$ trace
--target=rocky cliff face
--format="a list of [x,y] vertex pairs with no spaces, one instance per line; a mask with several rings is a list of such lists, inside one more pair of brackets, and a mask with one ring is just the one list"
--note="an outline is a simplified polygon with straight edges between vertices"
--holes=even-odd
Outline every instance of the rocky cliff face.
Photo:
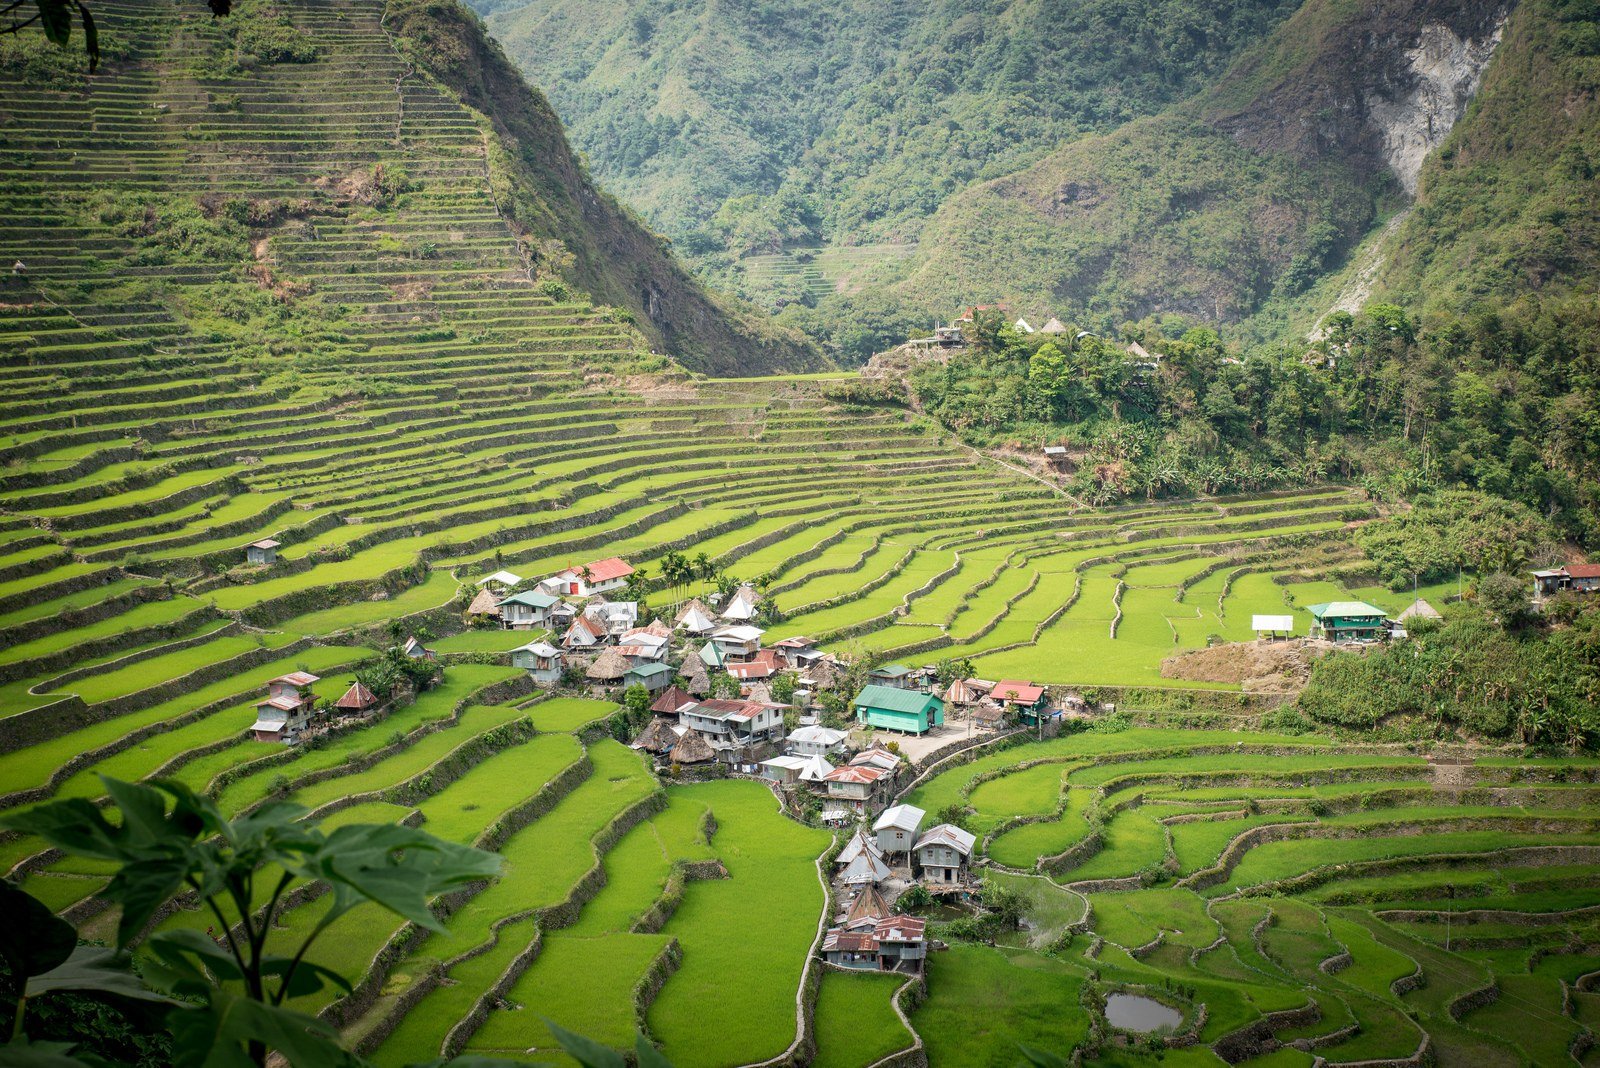
[[1423,163],[1467,110],[1501,38],[1509,10],[1507,0],[1311,0],[1205,93],[1160,115],[1107,134],[1075,141],[1026,170],[975,188],[952,200],[931,225],[923,243],[928,262],[906,285],[949,302],[1004,298],[1031,313],[1069,313],[1108,326],[1152,313],[1177,312],[1224,321],[1248,318],[1272,301],[1289,302],[1342,262],[1383,211],[1417,195]]
[[1383,157],[1405,191],[1415,197],[1424,160],[1442,142],[1466,110],[1481,81],[1483,72],[1501,40],[1506,14],[1501,15],[1487,32],[1475,39],[1462,36],[1443,23],[1429,23],[1422,28],[1416,46],[1405,50],[1412,78],[1411,88],[1393,92],[1371,92],[1365,100],[1369,122],[1382,137]]
[[1433,0],[1384,0],[1357,10],[1337,11],[1341,5],[1313,1],[1291,19],[1268,47],[1246,58],[1199,103],[1202,120],[1257,151],[1313,161],[1339,161],[1368,176],[1389,172],[1408,194],[1415,194],[1422,161],[1443,140],[1466,109],[1499,42],[1510,5],[1503,0],[1469,0],[1463,4]]

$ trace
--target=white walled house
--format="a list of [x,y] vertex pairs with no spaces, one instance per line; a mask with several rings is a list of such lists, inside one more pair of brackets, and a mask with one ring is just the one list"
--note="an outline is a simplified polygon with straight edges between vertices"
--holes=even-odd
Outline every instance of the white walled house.
[[963,881],[976,839],[972,834],[951,824],[941,824],[929,829],[919,837],[914,848],[915,859],[925,881],[940,884],[951,884]]
[[915,843],[925,814],[924,810],[911,805],[899,804],[885,810],[874,824],[873,829],[876,834],[879,848],[886,856],[897,853],[909,856]]
[[546,582],[554,582],[562,588],[558,591],[566,596],[587,597],[620,589],[626,586],[628,578],[634,573],[634,569],[624,560],[614,557],[579,566],[566,568],[552,576]]

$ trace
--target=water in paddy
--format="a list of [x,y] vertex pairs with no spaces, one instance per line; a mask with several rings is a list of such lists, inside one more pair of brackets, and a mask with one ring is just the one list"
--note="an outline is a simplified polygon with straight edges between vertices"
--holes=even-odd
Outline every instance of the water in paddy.
[[1140,1033],[1150,1033],[1163,1028],[1176,1029],[1181,1023],[1183,1018],[1180,1012],[1156,1000],[1142,996],[1118,993],[1107,996],[1105,1012],[1106,1018],[1111,1026],[1122,1030]]

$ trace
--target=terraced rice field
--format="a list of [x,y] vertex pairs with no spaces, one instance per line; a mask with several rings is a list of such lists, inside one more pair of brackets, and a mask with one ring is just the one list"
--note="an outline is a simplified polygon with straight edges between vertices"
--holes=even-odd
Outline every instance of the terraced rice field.
[[[317,959],[361,980],[351,998],[311,1003],[382,1064],[463,1052],[559,1060],[541,1016],[622,1045],[640,1024],[679,1066],[747,1063],[779,1055],[796,1039],[795,1001],[824,894],[813,867],[830,836],[782,817],[764,787],[744,782],[665,786],[596,726],[616,705],[568,696],[537,702],[504,654],[527,635],[459,631],[459,585],[503,566],[530,574],[616,553],[652,570],[666,551],[705,552],[733,575],[761,579],[793,632],[912,664],[972,656],[982,674],[1079,685],[1161,686],[1160,661],[1175,650],[1248,637],[1249,616],[1352,595],[1395,609],[1410,598],[1368,586],[1344,532],[1373,509],[1344,487],[1094,511],[895,413],[833,403],[827,376],[716,380],[630,375],[647,344],[617,313],[531,282],[526,245],[496,205],[505,177],[478,115],[397,55],[376,0],[278,4],[319,51],[315,63],[230,65],[220,29],[170,3],[98,0],[106,70],[91,86],[10,86],[0,141],[0,257],[25,267],[0,279],[0,364],[7,378],[0,447],[0,808],[102,794],[99,776],[176,778],[237,814],[284,795],[337,822],[406,820],[504,854],[506,872],[450,913],[447,933],[423,938],[375,907],[356,911]],[[922,784],[910,800],[930,810],[965,802],[993,872],[1028,897],[1033,932],[1013,946],[960,946],[935,958],[928,995],[911,1017],[934,1064],[1011,1063],[1017,1040],[1064,1052],[1089,1033],[1085,983],[1191,987],[1208,1010],[1199,1045],[1168,1060],[1204,1064],[1262,1014],[1316,1005],[1315,1013],[1269,1018],[1255,1064],[1311,1064],[1298,1038],[1332,1061],[1409,1056],[1423,1034],[1449,1063],[1548,1063],[1583,1047],[1593,1022],[1594,767],[1484,762],[1464,788],[1444,787],[1416,754],[1335,749],[1322,739],[1144,729],[1032,743],[982,757]],[[245,739],[265,679],[307,669],[331,698],[390,640],[390,627],[434,629],[447,681],[378,723],[290,752]],[[828,975],[816,996],[816,1062],[864,1065],[910,1041],[879,978]],[[52,906],[103,936],[114,919],[91,897],[110,873],[14,836],[0,840],[0,865]],[[243,545],[269,536],[283,543],[273,568],[244,568]],[[316,922],[315,901],[283,917],[290,933]],[[816,256],[819,277],[864,267]]]
[[[1070,941],[1061,942],[1049,921],[1004,940],[998,950],[972,946],[932,960],[928,998],[912,1017],[936,1064],[938,1050],[972,1063],[1002,1063],[972,1038],[1003,1022],[1033,1044],[1049,1043],[1050,1007],[1101,999],[1110,991],[1148,992],[1180,1009],[1197,1045],[1168,1051],[1162,1063],[1271,1065],[1404,1060],[1425,1044],[1440,1064],[1586,1063],[1593,1040],[1585,987],[1600,970],[1594,901],[1600,851],[1600,762],[1485,759],[1460,771],[1437,767],[1402,747],[1336,745],[1321,737],[1133,728],[1024,743],[942,772],[915,789],[907,800],[927,808],[964,803],[992,870],[1010,871],[1030,896],[1029,915],[1069,912]],[[1014,993],[1003,1005],[967,1001],[957,993],[978,972]]]

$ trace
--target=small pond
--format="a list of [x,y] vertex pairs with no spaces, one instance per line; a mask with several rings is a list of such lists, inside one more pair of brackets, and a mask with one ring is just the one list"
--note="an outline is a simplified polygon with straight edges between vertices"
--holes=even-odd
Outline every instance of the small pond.
[[1183,1017],[1182,1013],[1160,1002],[1146,996],[1117,993],[1107,996],[1105,1010],[1107,1022],[1114,1028],[1139,1033],[1149,1033],[1164,1029],[1176,1029],[1182,1023]]

